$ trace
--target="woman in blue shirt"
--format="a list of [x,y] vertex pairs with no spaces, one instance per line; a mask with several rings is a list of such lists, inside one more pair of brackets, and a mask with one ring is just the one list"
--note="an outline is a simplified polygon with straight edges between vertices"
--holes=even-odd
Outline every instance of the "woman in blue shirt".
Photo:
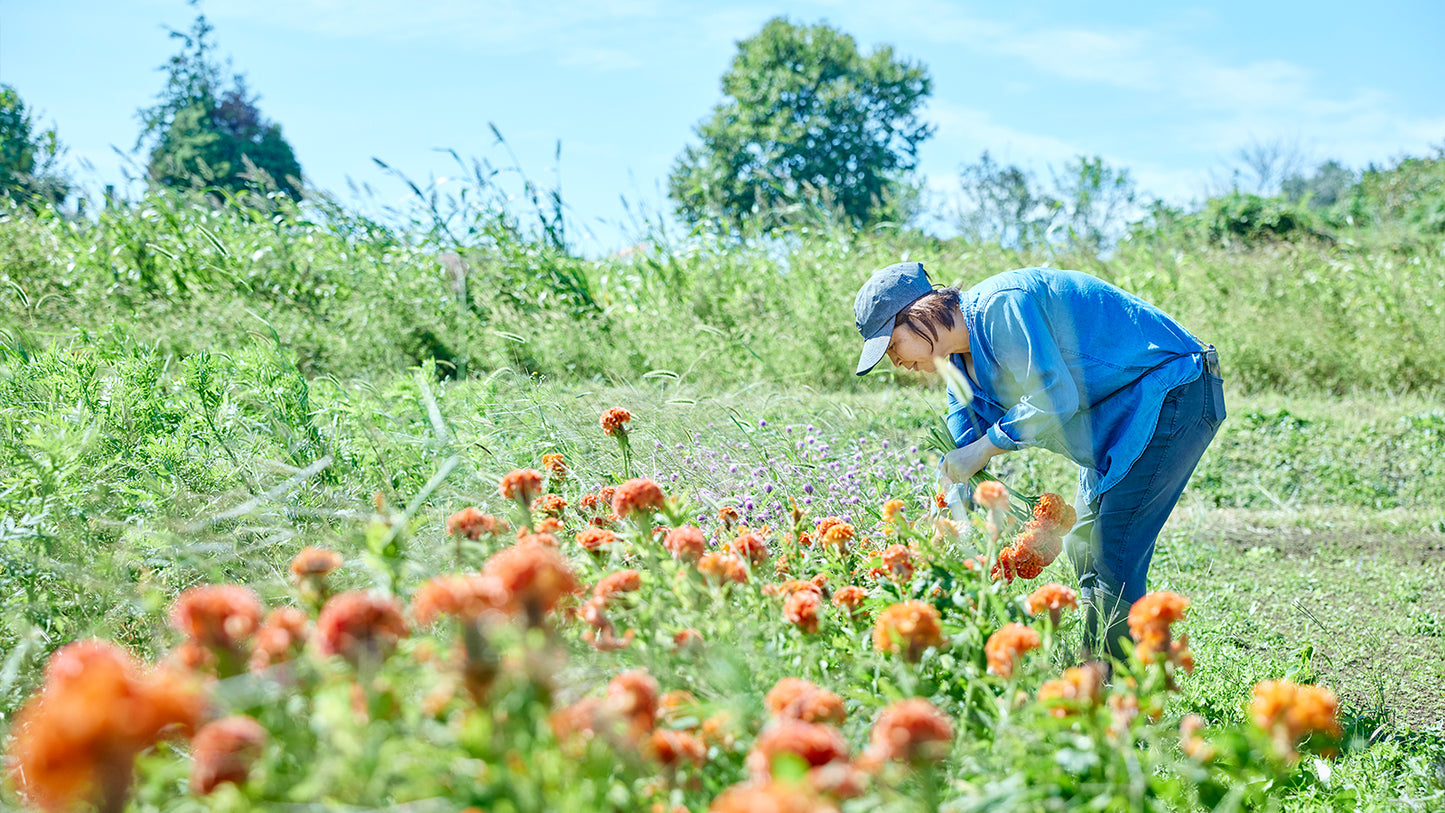
[[973,397],[965,404],[950,390],[946,422],[957,446],[940,461],[944,478],[965,483],[994,457],[1024,447],[1039,446],[1068,457],[1080,466],[1076,525],[1064,542],[1079,579],[1081,601],[1086,607],[1085,651],[1105,650],[1117,657],[1129,606],[1147,591],[1147,574],[1156,539],[1194,469],[1226,414],[1216,354],[1160,310],[1104,281],[1080,272],[1033,268],[999,273],[962,292],[955,288],[934,289],[920,263],[899,263],[874,273],[854,301],[857,326],[865,341],[857,375],[867,374],[886,354],[897,367],[932,372],[935,358],[947,358],[967,376]]

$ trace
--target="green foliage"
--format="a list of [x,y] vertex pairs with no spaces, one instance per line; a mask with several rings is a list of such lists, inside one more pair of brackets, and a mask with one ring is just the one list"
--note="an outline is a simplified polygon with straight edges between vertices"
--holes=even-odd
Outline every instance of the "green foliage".
[[681,216],[690,223],[717,222],[734,231],[761,217],[764,230],[777,225],[769,220],[797,206],[822,204],[835,209],[856,226],[888,217],[886,204],[901,193],[907,174],[917,166],[917,146],[932,134],[932,127],[918,117],[919,108],[932,89],[926,68],[894,57],[891,47],[883,46],[866,56],[860,54],[853,38],[825,24],[798,26],[781,17],[770,20],[758,34],[739,43],[739,52],[721,84],[726,98],[697,129],[701,144],[689,146],[675,161],[668,188]]
[[278,189],[298,201],[301,196],[301,168],[279,125],[263,118],[241,75],[235,77],[231,88],[222,87],[221,68],[215,60],[209,37],[213,29],[200,14],[189,32],[172,31],[170,36],[181,41],[183,47],[166,64],[167,82],[155,105],[140,112],[144,126],[140,141],[152,141],[148,169],[150,176],[160,184],[172,187],[214,187],[235,192],[247,189]]
[[1070,249],[1096,253],[1113,245],[1123,234],[1137,197],[1134,183],[1128,170],[1109,166],[1101,157],[1077,156],[1057,172],[1052,172],[1052,183],[1046,186],[1028,171],[1015,165],[1001,166],[985,151],[978,162],[962,167],[960,174],[962,201],[957,223],[961,235],[971,243],[989,243],[1012,249]]
[[38,131],[33,116],[13,87],[7,84],[0,84],[0,197],[27,203],[32,197],[55,205],[69,195],[69,184],[57,173],[55,165],[63,151],[54,128]]

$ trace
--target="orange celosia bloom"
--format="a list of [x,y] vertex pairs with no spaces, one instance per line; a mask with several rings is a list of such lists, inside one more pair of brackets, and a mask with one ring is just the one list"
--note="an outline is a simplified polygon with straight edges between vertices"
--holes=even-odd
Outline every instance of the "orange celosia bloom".
[[251,766],[261,755],[267,741],[267,731],[255,720],[249,716],[233,715],[209,723],[198,730],[192,741],[193,766],[190,781],[190,791],[199,795],[208,795],[220,784],[228,782],[241,786],[245,784]]
[[493,535],[507,532],[510,528],[505,521],[485,513],[474,507],[467,507],[451,515],[447,520],[446,529],[447,535],[463,535],[475,541],[485,535]]
[[579,591],[581,586],[564,558],[554,547],[542,544],[521,542],[495,553],[483,566],[483,574],[497,579],[510,598],[507,606],[512,612],[523,614],[530,625],[539,625],[546,613],[554,609],[563,598]]
[[590,552],[599,552],[619,542],[621,538],[611,530],[590,526],[577,533],[575,538],[579,545]]
[[523,529],[519,529],[516,537],[518,545],[529,546],[539,546],[553,548],[559,547],[560,542],[552,532],[543,530],[544,523],[539,523],[535,532],[529,533]]
[[1249,708],[1250,720],[1260,729],[1271,736],[1277,755],[1284,759],[1293,760],[1298,758],[1297,747],[1303,739],[1317,732],[1335,740],[1343,736],[1338,717],[1338,703],[1336,695],[1327,688],[1308,684],[1302,685],[1286,680],[1266,680],[1255,685]]
[[613,511],[620,517],[626,517],[638,511],[650,513],[664,508],[665,497],[661,489],[653,480],[646,478],[634,478],[617,487],[612,500]]
[[499,492],[504,498],[529,504],[541,491],[543,483],[543,476],[539,471],[532,469],[516,469],[503,476],[499,483]]
[[605,434],[612,435],[625,435],[628,431],[626,424],[633,418],[628,410],[618,407],[612,407],[603,413],[599,421],[601,427]]
[[332,551],[314,547],[305,547],[293,559],[290,564],[290,572],[296,577],[323,577],[340,567],[344,563],[341,555]]
[[616,628],[606,614],[607,597],[595,596],[583,604],[577,613],[582,621],[593,628],[583,632],[583,639],[600,651],[610,651],[628,647],[635,637],[634,631],[629,630],[621,637],[616,636]]
[[695,562],[702,557],[706,550],[706,539],[702,531],[694,526],[687,525],[673,528],[668,531],[664,540],[664,547],[672,554],[673,558],[686,562]]
[[1181,718],[1179,729],[1181,751],[1187,756],[1199,762],[1209,762],[1215,757],[1215,748],[1197,734],[1206,725],[1205,721],[1200,715],[1190,713]]
[[1187,649],[1187,638],[1181,635],[1178,641],[1172,641],[1171,624],[1184,619],[1190,602],[1187,598],[1168,591],[1156,591],[1143,596],[1131,606],[1128,618],[1129,631],[1136,642],[1136,654],[1142,663],[1152,663],[1158,660],[1170,661],[1185,667],[1186,671],[1192,670],[1193,660]]
[[502,584],[495,578],[477,574],[456,574],[433,578],[416,591],[412,603],[412,614],[419,624],[428,626],[440,615],[452,616],[465,621],[475,621],[486,613],[499,610],[506,605],[509,596]]
[[1101,702],[1104,682],[1104,668],[1095,661],[1082,666],[1066,668],[1060,678],[1047,681],[1041,685],[1038,691],[1038,701],[1049,706],[1051,715],[1062,718],[1079,713]]
[[1038,615],[1046,610],[1051,611],[1056,626],[1058,622],[1057,616],[1063,609],[1070,608],[1077,609],[1077,593],[1072,589],[1060,584],[1051,582],[1036,589],[1026,600],[1026,608],[1030,615]]
[[778,719],[767,725],[759,735],[752,750],[746,758],[746,763],[753,776],[760,779],[770,776],[772,764],[775,758],[783,754],[791,754],[801,758],[809,767],[817,767],[836,761],[847,761],[849,757],[848,744],[839,731],[831,725],[805,722],[793,719]]
[[724,523],[725,527],[730,528],[735,525],[740,521],[740,514],[734,506],[727,505],[719,507],[718,514],[719,519]]
[[1041,639],[1037,632],[1023,625],[1016,623],[1009,623],[992,634],[986,642],[985,651],[990,671],[1005,678],[1012,677],[1015,668],[1023,654],[1041,645]]
[[170,610],[170,625],[197,643],[210,648],[235,650],[258,629],[262,615],[262,605],[254,592],[238,585],[203,585],[185,591],[177,597]]
[[976,503],[987,509],[1006,510],[1009,503],[1009,495],[1007,489],[1000,481],[985,481],[976,487],[973,498]]
[[561,482],[565,480],[569,472],[563,457],[560,453],[550,453],[542,455],[542,463],[544,468],[548,470],[549,476],[552,482]]
[[867,599],[868,593],[864,588],[853,585],[847,585],[837,590],[833,596],[833,603],[839,607],[854,611]]
[[[1013,546],[1020,551],[1024,552],[1044,566],[1051,564],[1062,551],[1062,536],[1055,531],[1037,527],[1026,527],[1023,532],[1016,536]],[[1032,521],[1028,526],[1033,526]]]
[[901,500],[891,499],[885,502],[882,512],[882,520],[886,523],[892,524],[896,522],[900,513],[906,504]]
[[543,494],[532,501],[531,506],[533,512],[559,518],[567,506],[567,501],[559,494]]
[[595,734],[602,711],[602,702],[600,698],[589,697],[555,711],[549,715],[548,722],[555,736],[559,741],[566,742],[576,738],[589,738]]
[[1033,515],[1035,520],[1041,527],[1053,530],[1060,535],[1066,534],[1074,526],[1076,519],[1076,510],[1059,495],[1054,493],[1044,493],[1034,507]]
[[910,580],[914,572],[913,553],[908,547],[896,544],[885,548],[881,555],[884,566],[895,582],[902,584]]
[[872,728],[868,753],[870,760],[875,762],[898,761],[913,763],[943,760],[951,748],[954,732],[951,720],[928,700],[920,698],[909,698],[891,704],[884,709]]
[[846,523],[839,522],[832,525],[819,537],[824,545],[842,550],[846,548],[855,536],[855,530],[853,526]]
[[395,647],[399,639],[409,634],[400,603],[394,597],[373,595],[367,592],[355,591],[331,597],[317,619],[316,642],[321,655],[339,655],[355,667],[364,662],[377,663],[384,659]]
[[647,751],[652,758],[665,766],[675,767],[685,762],[700,766],[706,760],[707,746],[695,735],[687,732],[664,729],[657,729],[652,732],[648,742]]
[[[563,522],[559,519],[548,515],[536,523],[535,529],[537,537],[552,537],[547,543],[555,547],[560,543],[554,536],[563,530],[564,526]],[[519,541],[523,540],[527,536],[519,534]]]
[[940,615],[933,605],[917,600],[908,600],[888,607],[879,615],[873,630],[873,641],[876,649],[883,652],[901,653],[907,660],[916,661],[927,647],[940,647],[943,643]]
[[798,590],[789,594],[784,603],[784,615],[786,619],[807,633],[817,633],[819,626],[819,620],[818,613],[822,602],[820,594],[814,590]]
[[744,584],[748,582],[748,571],[743,559],[735,555],[721,552],[712,552],[704,555],[697,561],[697,568],[700,573],[721,583],[734,582]]
[[702,645],[704,639],[700,632],[692,628],[686,628],[674,634],[673,638],[674,648],[680,650],[698,647]]
[[934,501],[936,506],[940,511],[947,509],[947,503],[945,497],[945,495],[941,492],[934,494]]
[[297,655],[304,644],[309,618],[303,611],[293,607],[279,607],[270,611],[254,638],[249,664],[252,671],[261,671],[276,664],[291,660]]
[[604,500],[598,495],[593,493],[587,493],[581,497],[578,504],[581,509],[588,511],[593,511],[610,504],[610,501]]
[[626,569],[614,572],[601,579],[594,589],[594,596],[606,600],[626,592],[637,591],[641,586],[641,573],[634,569]]
[[841,519],[835,516],[827,516],[820,520],[816,525],[812,537],[816,539],[820,539],[826,534],[828,530],[837,525],[843,524]]
[[838,813],[838,808],[805,787],[768,781],[761,783],[754,782],[735,785],[728,788],[715,798],[708,809],[710,813]]
[[755,533],[745,531],[737,536],[729,546],[733,552],[750,561],[754,568],[767,560],[769,553],[766,543],[761,536]]
[[620,673],[609,681],[603,703],[608,711],[630,722],[633,735],[642,736],[654,728],[659,701],[659,686],[646,670],[638,669]]
[[762,589],[765,594],[786,597],[797,591],[807,591],[821,594],[821,587],[812,581],[796,579],[790,579],[779,583],[767,585]]
[[846,719],[846,712],[842,698],[830,691],[823,689],[808,681],[797,677],[786,677],[779,680],[765,696],[765,705],[773,716],[782,719],[797,719],[805,722],[842,724]]

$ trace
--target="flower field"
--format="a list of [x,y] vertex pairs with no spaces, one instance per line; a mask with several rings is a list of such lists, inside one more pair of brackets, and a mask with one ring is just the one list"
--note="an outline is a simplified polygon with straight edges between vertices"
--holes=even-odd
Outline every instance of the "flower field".
[[[669,444],[650,436],[647,416],[612,407],[592,426],[569,427],[617,446],[569,458],[558,443],[439,515],[395,505],[378,491],[368,516],[355,515],[347,556],[324,545],[294,544],[284,591],[227,583],[195,584],[180,592],[166,610],[170,634],[145,662],[120,644],[89,638],[58,649],[12,722],[5,751],[14,801],[45,810],[178,810],[367,809],[525,811],[1171,810],[1273,808],[1303,793],[1348,808],[1356,797],[1330,780],[1332,759],[1370,744],[1328,688],[1290,679],[1260,680],[1234,715],[1213,720],[1180,709],[1194,666],[1187,596],[1157,590],[1129,610],[1130,658],[1111,669],[1078,659],[1079,607],[1058,562],[1073,510],[1054,493],[1029,504],[993,480],[980,485],[967,522],[943,517],[919,449],[861,436],[839,441],[812,425],[759,419],[724,441]],[[419,557],[417,539],[446,541]],[[421,491],[429,494],[450,470],[443,468]]]

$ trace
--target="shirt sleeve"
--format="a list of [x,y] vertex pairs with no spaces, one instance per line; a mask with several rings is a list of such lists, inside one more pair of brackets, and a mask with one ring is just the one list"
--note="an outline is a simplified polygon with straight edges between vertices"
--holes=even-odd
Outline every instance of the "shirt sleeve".
[[949,432],[953,439],[956,447],[962,447],[980,438],[985,434],[987,427],[969,407],[960,402],[950,388],[948,395],[948,411],[945,417],[945,422]]
[[987,435],[995,446],[1007,450],[1038,445],[1045,436],[1060,429],[1079,409],[1078,390],[1037,301],[1023,290],[999,291],[983,311],[985,338],[1003,376],[1016,382],[1015,391],[1022,393],[1015,405],[1008,409],[999,421],[988,428]]

